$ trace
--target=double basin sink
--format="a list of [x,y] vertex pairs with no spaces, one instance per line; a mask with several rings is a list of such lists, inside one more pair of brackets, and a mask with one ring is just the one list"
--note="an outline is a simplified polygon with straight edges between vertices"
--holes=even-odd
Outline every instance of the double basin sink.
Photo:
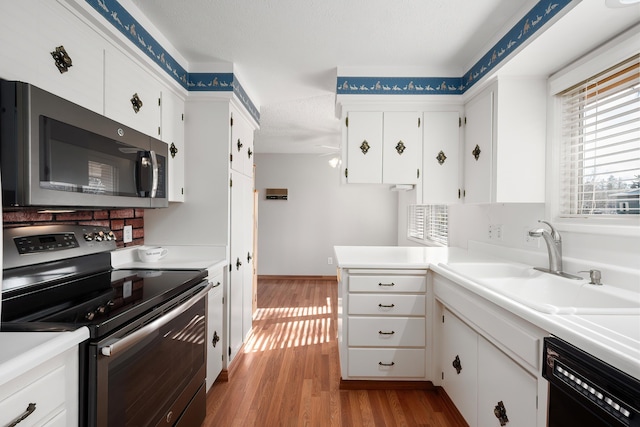
[[578,280],[566,278],[543,272],[523,264],[503,262],[451,262],[446,264],[439,264],[442,268],[459,275],[535,310],[551,314],[640,314],[640,294],[608,285],[591,285],[588,280]]

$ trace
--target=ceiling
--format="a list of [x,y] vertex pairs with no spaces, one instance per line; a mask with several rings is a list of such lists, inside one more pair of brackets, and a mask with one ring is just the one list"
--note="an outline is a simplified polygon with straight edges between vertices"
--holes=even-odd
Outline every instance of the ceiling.
[[[234,73],[260,111],[260,129],[255,136],[255,153],[329,153],[337,151],[340,143],[340,125],[335,116],[335,99],[337,66],[362,71],[361,75],[396,76],[460,77],[509,29],[538,1],[532,0],[262,0],[190,0],[186,2],[171,0],[130,0],[157,28],[187,61],[184,68],[215,72],[214,64],[233,64]],[[610,37],[640,20],[640,9],[635,6],[622,12],[604,6],[605,0],[584,0],[551,28],[561,27],[560,22],[575,15],[578,25],[584,18],[612,24],[592,26],[586,35],[566,31],[560,34],[567,42],[566,46],[558,46],[557,40],[530,43],[536,55],[520,55],[505,68],[514,73],[550,73],[597,42]],[[550,56],[548,61],[540,61],[540,57]]]

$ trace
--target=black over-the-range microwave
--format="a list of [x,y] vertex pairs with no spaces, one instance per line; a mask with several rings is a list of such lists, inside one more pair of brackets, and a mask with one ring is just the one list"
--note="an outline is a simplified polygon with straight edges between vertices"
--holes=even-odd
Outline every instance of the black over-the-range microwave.
[[12,209],[25,207],[84,208],[155,208],[168,206],[168,148],[166,143],[127,127],[101,115],[26,83],[0,79],[0,159],[3,209]]

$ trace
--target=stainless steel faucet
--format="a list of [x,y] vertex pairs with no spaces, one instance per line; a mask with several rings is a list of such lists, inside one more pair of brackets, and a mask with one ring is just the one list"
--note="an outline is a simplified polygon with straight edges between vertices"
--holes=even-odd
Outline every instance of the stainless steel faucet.
[[534,229],[529,231],[529,235],[532,237],[542,237],[547,245],[549,261],[549,267],[547,268],[535,267],[535,269],[541,271],[572,279],[582,279],[581,277],[564,272],[562,262],[562,243],[560,234],[548,221],[539,220],[538,222],[546,224],[549,228],[550,232],[544,228]]

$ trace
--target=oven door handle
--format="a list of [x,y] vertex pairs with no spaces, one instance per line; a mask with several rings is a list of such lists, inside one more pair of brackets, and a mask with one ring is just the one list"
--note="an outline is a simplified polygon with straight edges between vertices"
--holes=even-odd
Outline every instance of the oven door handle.
[[208,283],[202,290],[185,302],[171,311],[131,334],[107,346],[101,347],[100,351],[102,355],[109,357],[115,357],[119,353],[128,349],[140,342],[163,326],[170,322],[185,312],[205,296],[212,287],[212,283]]

